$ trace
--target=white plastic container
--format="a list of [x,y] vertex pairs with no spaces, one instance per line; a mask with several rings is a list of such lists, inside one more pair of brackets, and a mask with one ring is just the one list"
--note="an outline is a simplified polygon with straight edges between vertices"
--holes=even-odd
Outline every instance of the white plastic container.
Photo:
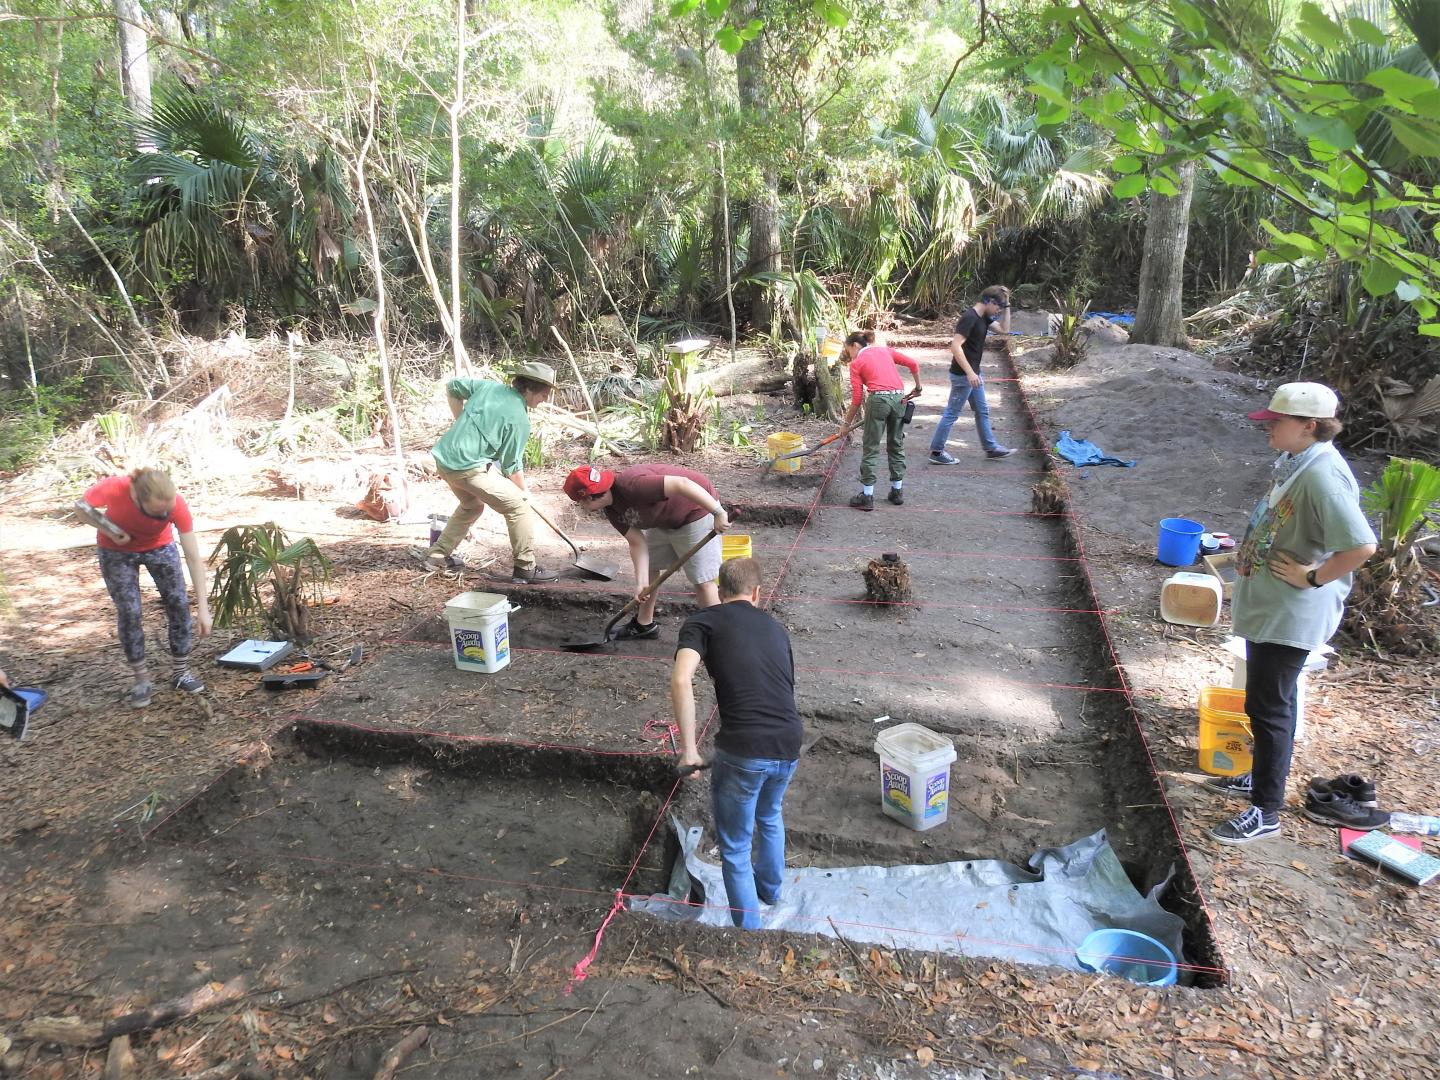
[[[1336,651],[1328,645],[1322,645],[1309,653],[1303,666],[1301,675],[1297,681],[1297,714],[1295,737],[1297,741],[1303,738],[1306,732],[1305,703],[1306,705],[1308,675],[1324,670],[1328,667],[1329,657]],[[1247,677],[1246,644],[1243,638],[1233,637],[1226,642],[1224,648],[1233,656],[1232,687],[1244,689]]]
[[511,658],[507,616],[514,610],[505,595],[483,592],[471,591],[463,593],[447,602],[445,610],[449,625],[453,659],[458,670],[471,672],[494,673],[507,666]]
[[904,722],[877,734],[874,747],[880,759],[881,805],[884,813],[918,831],[925,831],[943,823],[947,820],[950,767],[957,755],[951,740],[918,724]]
[[1176,624],[1210,628],[1219,622],[1224,596],[1222,581],[1208,573],[1178,572],[1171,575],[1162,586],[1160,597],[1160,614],[1165,621]]

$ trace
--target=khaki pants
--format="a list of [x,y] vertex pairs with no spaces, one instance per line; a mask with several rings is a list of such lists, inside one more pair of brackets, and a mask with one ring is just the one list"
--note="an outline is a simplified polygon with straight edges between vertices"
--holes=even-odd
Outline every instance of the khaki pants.
[[505,518],[515,567],[529,569],[535,566],[533,538],[533,517],[524,493],[517,485],[502,474],[497,465],[492,464],[481,468],[457,472],[438,467],[438,471],[457,497],[459,505],[451,515],[448,524],[431,550],[449,556],[461,542],[487,505]]

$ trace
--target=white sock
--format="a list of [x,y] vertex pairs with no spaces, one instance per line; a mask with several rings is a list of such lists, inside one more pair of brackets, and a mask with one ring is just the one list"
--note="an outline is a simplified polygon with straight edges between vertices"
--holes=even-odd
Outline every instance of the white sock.
[[891,482],[891,489],[897,491],[902,490],[903,481],[896,480]]
[[862,485],[862,495],[873,496],[874,490],[874,485]]

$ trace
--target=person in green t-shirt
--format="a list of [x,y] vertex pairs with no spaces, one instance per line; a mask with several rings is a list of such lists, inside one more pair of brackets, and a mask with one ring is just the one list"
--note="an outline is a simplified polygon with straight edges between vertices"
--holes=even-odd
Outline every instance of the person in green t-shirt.
[[488,505],[505,518],[514,559],[508,583],[531,584],[555,581],[559,574],[536,566],[533,541],[533,518],[526,492],[523,457],[530,431],[528,411],[550,397],[556,382],[554,368],[538,361],[521,364],[509,385],[490,380],[456,378],[446,384],[447,400],[456,421],[431,451],[440,474],[458,498],[458,504],[437,541],[427,549],[412,549],[429,568],[459,567],[452,553]]

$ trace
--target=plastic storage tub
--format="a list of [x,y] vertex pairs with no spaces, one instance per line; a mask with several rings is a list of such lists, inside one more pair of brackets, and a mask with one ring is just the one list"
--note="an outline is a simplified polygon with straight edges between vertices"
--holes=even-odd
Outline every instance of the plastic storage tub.
[[1222,583],[1210,574],[1181,571],[1170,576],[1163,584],[1160,596],[1160,615],[1168,623],[1200,627],[1211,627],[1219,623],[1224,596]]
[[951,740],[918,724],[904,722],[877,734],[874,747],[880,759],[881,805],[884,813],[918,831],[925,831],[945,822],[948,816],[948,794],[950,767],[957,755]]
[[512,610],[507,597],[499,594],[471,591],[459,595],[447,603],[445,608],[452,644],[452,657],[458,670],[471,672],[494,673],[507,666],[511,658],[508,630],[508,615]]
[[1243,689],[1210,686],[1201,689],[1199,701],[1199,768],[1213,775],[1233,776],[1249,772],[1252,765],[1253,741],[1248,717],[1244,712],[1245,694]]

